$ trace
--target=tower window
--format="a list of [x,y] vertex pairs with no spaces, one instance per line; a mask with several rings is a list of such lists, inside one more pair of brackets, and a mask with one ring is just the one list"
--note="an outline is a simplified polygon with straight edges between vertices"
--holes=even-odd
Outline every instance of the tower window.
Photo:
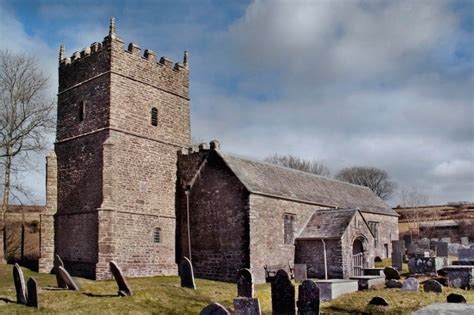
[[160,243],[161,241],[161,228],[155,228],[154,230],[153,237],[154,243]]
[[79,121],[83,121],[85,118],[85,103],[86,102],[82,101],[79,106],[78,119]]
[[294,222],[296,218],[296,216],[292,214],[284,214],[284,244],[293,244],[294,238]]
[[151,125],[153,126],[157,126],[158,124],[158,112],[157,108],[153,107],[151,110]]

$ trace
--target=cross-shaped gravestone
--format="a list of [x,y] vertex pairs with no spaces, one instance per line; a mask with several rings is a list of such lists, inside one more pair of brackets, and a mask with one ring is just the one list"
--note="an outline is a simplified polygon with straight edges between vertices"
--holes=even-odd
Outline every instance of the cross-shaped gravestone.
[[121,270],[117,264],[113,261],[112,260],[109,264],[111,273],[113,274],[114,278],[115,279],[118,286],[118,294],[121,296],[130,296],[134,295],[126,280]]
[[58,269],[60,265],[63,268],[65,268],[62,260],[59,255],[55,255],[54,260],[54,271],[56,278],[57,282],[57,286],[60,288],[67,289],[67,285],[59,275],[59,271]]
[[276,275],[271,285],[272,305],[272,310],[274,315],[280,314],[284,314],[288,315],[295,314],[295,290],[294,286],[291,282],[287,272],[283,270],[279,270]]
[[80,290],[78,285],[75,282],[67,271],[61,266],[60,267],[59,265],[58,270],[59,275],[66,284],[67,288],[70,290],[78,291]]
[[27,293],[28,291],[27,298],[27,305],[32,307],[39,308],[38,297],[38,285],[35,279],[31,277],[27,282]]
[[192,289],[196,289],[196,285],[195,285],[193,269],[191,261],[186,257],[183,257],[183,258],[180,264],[180,269],[181,287],[191,288]]
[[242,297],[253,298],[254,292],[254,287],[252,274],[250,270],[243,268],[245,269],[240,269],[237,274],[237,295],[238,297]]
[[319,315],[320,297],[320,292],[319,288],[314,281],[310,280],[306,280],[299,286],[298,291],[298,299],[297,303],[298,309],[298,315]]
[[24,277],[20,266],[16,263],[15,264],[13,268],[13,275],[16,292],[17,302],[19,304],[26,304],[27,302],[27,296]]

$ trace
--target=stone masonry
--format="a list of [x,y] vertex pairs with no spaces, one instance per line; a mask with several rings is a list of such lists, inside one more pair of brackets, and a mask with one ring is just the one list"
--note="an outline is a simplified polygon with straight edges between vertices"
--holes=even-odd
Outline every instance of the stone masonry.
[[[66,59],[62,47],[60,53],[57,134],[55,148],[58,166],[58,208],[55,217],[55,250],[63,259],[66,267],[72,274],[98,279],[111,278],[108,262],[113,259],[122,269],[126,276],[166,275],[177,274],[175,255],[175,231],[176,227],[175,200],[177,149],[190,144],[189,92],[189,74],[186,57],[183,63],[174,64],[164,56],[157,62],[155,52],[146,49],[142,56],[137,44],[129,44],[127,50],[115,31],[115,22],[111,20],[109,35],[100,43],[96,43]],[[157,115],[152,118],[152,111]]]

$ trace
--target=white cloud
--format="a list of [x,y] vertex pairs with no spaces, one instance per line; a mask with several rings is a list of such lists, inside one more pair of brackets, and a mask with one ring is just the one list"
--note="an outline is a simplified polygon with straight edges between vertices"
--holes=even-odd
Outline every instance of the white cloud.
[[456,177],[454,178],[464,177],[474,179],[474,160],[469,160],[453,159],[455,160],[445,161],[439,164],[434,168],[433,173],[435,176],[442,177]]

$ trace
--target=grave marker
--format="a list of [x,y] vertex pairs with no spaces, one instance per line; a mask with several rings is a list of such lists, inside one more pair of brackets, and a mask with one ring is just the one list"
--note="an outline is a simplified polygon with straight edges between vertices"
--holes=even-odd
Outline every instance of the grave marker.
[[425,281],[423,286],[424,292],[429,292],[442,293],[443,289],[442,285],[437,281],[432,279]]
[[250,270],[243,268],[245,269],[240,269],[237,274],[237,295],[238,297],[242,297],[253,298],[254,292],[254,286],[252,274]]
[[418,291],[419,287],[419,280],[413,277],[408,277],[404,282],[402,286],[401,291]]
[[70,290],[78,291],[80,290],[78,285],[75,282],[67,271],[61,266],[60,267],[59,265],[58,270],[59,275],[66,284],[67,288]]
[[294,286],[291,282],[287,272],[283,270],[279,270],[276,274],[275,278],[271,285],[272,305],[272,310],[274,315],[283,314],[290,315],[295,314],[295,290]]
[[294,264],[294,278],[296,282],[302,282],[306,280],[307,280],[307,265],[305,264]]
[[218,303],[215,302],[208,305],[203,309],[201,310],[200,315],[230,315],[230,312],[221,305]]
[[39,308],[38,297],[38,285],[35,279],[31,277],[27,282],[27,293],[28,291],[27,297],[27,301],[26,305],[37,308]]
[[134,294],[133,293],[127,282],[125,277],[122,272],[119,266],[113,261],[112,260],[109,264],[111,273],[112,273],[116,282],[118,286],[118,295],[121,296],[131,296]]
[[235,311],[235,315],[260,315],[261,313],[259,301],[257,298],[238,297],[236,298],[235,298],[233,303]]
[[298,315],[318,315],[320,306],[320,292],[319,288],[314,281],[310,280],[304,280],[302,284],[298,288],[298,299],[297,303],[298,311]]
[[57,286],[60,288],[67,289],[67,285],[59,275],[59,269],[58,271],[59,266],[65,268],[62,260],[59,255],[55,255],[54,260],[54,271],[57,283]]
[[180,269],[181,287],[191,288],[192,289],[196,289],[192,264],[190,260],[186,257],[183,257],[183,258],[180,264]]
[[27,293],[25,285],[25,282],[22,270],[20,266],[16,263],[15,264],[13,268],[13,275],[16,292],[17,302],[19,304],[26,304],[27,302]]

